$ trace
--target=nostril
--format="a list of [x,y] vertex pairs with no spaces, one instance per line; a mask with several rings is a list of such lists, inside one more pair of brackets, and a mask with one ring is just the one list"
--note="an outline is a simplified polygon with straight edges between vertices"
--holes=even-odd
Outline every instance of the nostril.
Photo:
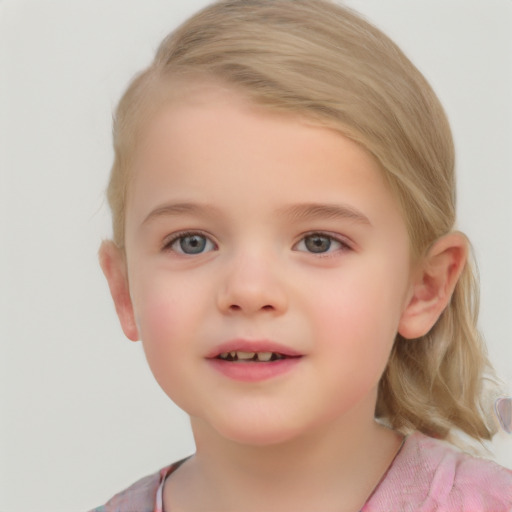
[[[241,311],[243,308],[239,305],[235,304],[233,304],[228,308],[232,311]],[[261,307],[261,310],[266,311],[272,311],[275,309],[274,306],[270,305],[265,305]]]

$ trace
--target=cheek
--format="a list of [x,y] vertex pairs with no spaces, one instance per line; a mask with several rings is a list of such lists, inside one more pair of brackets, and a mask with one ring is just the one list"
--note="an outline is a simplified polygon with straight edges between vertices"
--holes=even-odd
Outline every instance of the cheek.
[[144,268],[144,265],[140,264],[137,273],[130,277],[130,289],[136,320],[138,324],[140,337],[144,341],[157,341],[161,338],[167,338],[179,325],[178,320],[186,314],[186,304],[191,301],[187,295],[187,288],[174,277],[164,270],[158,268],[152,269]]
[[164,374],[165,370],[169,363],[176,360],[180,355],[176,353],[179,348],[176,342],[178,334],[176,318],[180,315],[172,308],[172,304],[167,304],[153,300],[145,303],[140,315],[140,334],[145,354],[151,369],[160,383],[159,375]]
[[370,349],[376,354],[387,354],[393,344],[400,320],[406,286],[400,282],[400,276],[394,272],[394,265],[385,265],[380,264],[373,267],[365,265],[360,269],[353,268],[347,275],[340,276],[340,279],[325,284],[327,293],[314,296],[315,301],[309,307],[316,312],[316,328],[321,331],[324,339],[331,340],[334,350],[350,350],[355,354],[367,355]]
[[176,350],[176,341],[179,337],[181,323],[179,320],[183,318],[183,299],[181,302],[176,293],[172,293],[173,288],[165,284],[165,279],[144,279],[133,283],[132,296],[134,311],[140,335],[148,361],[152,367],[160,360],[168,360],[168,354]]
[[184,318],[182,304],[176,297],[170,297],[166,294],[162,295],[155,293],[138,307],[140,318],[140,336],[146,359],[150,369],[159,385],[172,400],[179,403],[179,393],[176,397],[177,390],[183,389],[184,376],[183,371],[183,361],[186,357],[186,347],[190,345],[190,334],[184,327]]
[[182,370],[182,361],[186,358],[194,344],[194,339],[205,315],[203,304],[199,299],[197,292],[198,288],[191,279],[184,280],[165,271],[144,274],[141,272],[133,278],[132,287],[134,310],[139,329],[139,333],[148,363],[156,379],[166,392],[171,389]]
[[327,305],[318,320],[321,327],[321,335],[324,341],[322,357],[325,362],[325,377],[330,379],[333,393],[340,393],[346,403],[355,402],[376,387],[387,365],[396,334],[396,327],[389,317],[381,313],[382,305],[376,298],[372,303],[367,295],[359,297],[352,293],[352,300],[346,300],[337,307]]

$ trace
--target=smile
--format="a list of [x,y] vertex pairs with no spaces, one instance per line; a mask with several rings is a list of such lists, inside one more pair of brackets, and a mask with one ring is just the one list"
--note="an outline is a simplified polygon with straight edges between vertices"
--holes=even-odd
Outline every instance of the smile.
[[282,376],[293,371],[304,357],[304,354],[288,346],[268,340],[258,340],[234,339],[217,346],[207,355],[206,360],[210,366],[217,372],[231,380],[252,383],[267,381]]

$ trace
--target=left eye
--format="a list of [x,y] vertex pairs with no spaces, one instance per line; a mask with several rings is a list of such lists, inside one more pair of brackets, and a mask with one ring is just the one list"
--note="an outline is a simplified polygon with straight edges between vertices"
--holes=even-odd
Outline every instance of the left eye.
[[191,255],[195,255],[210,251],[215,250],[215,244],[207,237],[201,234],[195,233],[191,233],[189,234],[183,234],[176,237],[167,244],[167,247],[176,252],[182,254]]
[[313,233],[306,236],[298,242],[295,247],[296,250],[317,254],[332,252],[337,250],[341,250],[348,247],[346,244],[326,234],[318,233]]

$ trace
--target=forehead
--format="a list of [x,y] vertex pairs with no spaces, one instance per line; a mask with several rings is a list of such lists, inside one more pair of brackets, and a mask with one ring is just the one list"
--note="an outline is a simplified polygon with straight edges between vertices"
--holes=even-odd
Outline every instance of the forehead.
[[[245,91],[210,77],[204,76],[202,82],[195,77],[174,81],[167,91],[159,94],[159,99],[152,102],[152,106],[142,120],[135,150],[134,166],[158,147],[167,146],[178,155],[180,147],[194,146],[205,150],[207,142],[215,138],[220,149],[224,149],[228,136],[232,146],[236,141],[249,145],[253,143],[254,151],[247,158],[254,158],[267,150],[277,150],[280,146],[283,153],[290,148],[294,153],[305,152],[324,141],[326,146],[332,146],[330,139],[335,139],[342,145],[347,145],[345,151],[358,152],[370,165],[381,171],[376,159],[361,146],[355,143],[347,143],[347,139],[341,135],[341,126],[337,126],[333,120],[314,118],[308,111],[298,109],[292,105],[275,105],[269,106],[264,98],[252,97],[250,91]],[[301,140],[310,143],[298,145]]]
[[151,120],[144,132],[134,159],[134,175],[128,198],[128,217],[132,208],[138,209],[140,214],[147,210],[174,201],[181,203],[201,201],[220,205],[227,210],[239,208],[247,212],[264,206],[276,210],[294,203],[316,203],[335,204],[341,201],[352,201],[371,211],[376,205],[397,211],[397,206],[388,188],[381,169],[375,158],[362,147],[334,130],[316,125],[305,117],[272,111],[256,104],[229,88],[216,85],[194,84],[175,93]]

